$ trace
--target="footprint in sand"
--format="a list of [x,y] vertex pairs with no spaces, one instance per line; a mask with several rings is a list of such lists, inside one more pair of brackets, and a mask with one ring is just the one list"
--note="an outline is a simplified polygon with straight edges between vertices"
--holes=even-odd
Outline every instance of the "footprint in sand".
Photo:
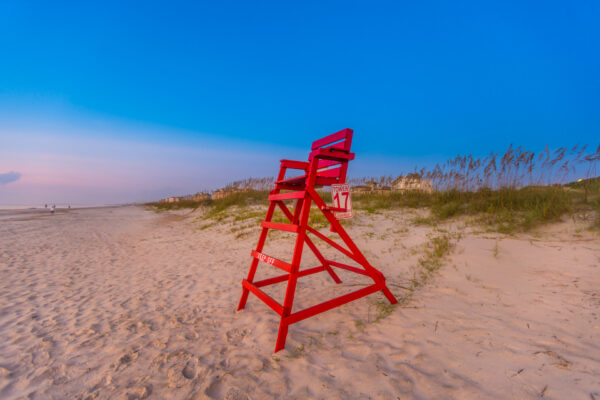
[[191,354],[183,352],[168,354],[167,361],[170,364],[167,368],[168,387],[173,388],[177,388],[182,387],[198,376],[198,364],[197,359],[192,356]]
[[230,330],[226,333],[226,334],[228,342],[232,343],[236,343],[242,341],[244,337],[248,334],[248,329],[243,329],[235,328]]
[[140,387],[132,389],[128,391],[126,396],[127,400],[139,400],[148,398],[152,393],[152,385],[147,385]]
[[187,331],[184,336],[185,338],[186,339],[192,341],[190,340],[194,340],[198,339],[199,336],[197,332],[193,331]]
[[138,358],[139,354],[139,350],[134,350],[122,356],[117,363],[115,369],[115,371],[119,371],[120,369],[125,368],[133,361]]
[[187,379],[194,379],[196,375],[196,365],[195,361],[191,360],[186,364],[182,372],[183,376]]
[[236,387],[231,387],[227,392],[224,398],[224,400],[248,400],[249,398],[246,393],[245,393],[239,389],[235,388]]

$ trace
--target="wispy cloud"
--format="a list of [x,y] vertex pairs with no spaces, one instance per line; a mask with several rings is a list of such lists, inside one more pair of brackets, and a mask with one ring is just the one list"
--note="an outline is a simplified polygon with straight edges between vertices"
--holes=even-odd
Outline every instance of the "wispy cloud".
[[5,173],[0,173],[0,185],[4,185],[9,183],[14,182],[20,179],[21,175],[20,173],[12,171]]

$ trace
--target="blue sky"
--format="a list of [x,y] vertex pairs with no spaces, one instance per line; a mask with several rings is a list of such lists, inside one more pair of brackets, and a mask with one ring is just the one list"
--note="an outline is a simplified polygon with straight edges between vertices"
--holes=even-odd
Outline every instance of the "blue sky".
[[481,155],[504,150],[511,142],[534,150],[586,142],[596,148],[600,131],[600,3],[593,1],[571,2],[342,2],[79,2],[6,1],[0,2],[0,174],[17,173],[19,178],[0,185],[0,204],[34,204],[47,202],[110,203],[141,200],[214,188],[243,177],[275,175],[279,158],[303,158],[310,141],[348,126],[355,130],[354,148],[358,155],[350,175],[395,174],[461,154]]

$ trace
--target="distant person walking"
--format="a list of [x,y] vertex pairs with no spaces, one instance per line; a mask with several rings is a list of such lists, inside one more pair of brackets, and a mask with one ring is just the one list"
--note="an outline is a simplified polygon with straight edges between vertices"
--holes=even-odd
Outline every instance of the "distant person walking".
[[52,205],[51,210],[51,214],[54,214],[55,212],[55,210],[56,206],[54,205]]

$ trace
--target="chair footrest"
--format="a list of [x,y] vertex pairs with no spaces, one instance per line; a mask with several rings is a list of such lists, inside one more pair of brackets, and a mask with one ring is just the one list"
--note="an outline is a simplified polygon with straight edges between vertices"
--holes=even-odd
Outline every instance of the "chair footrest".
[[261,223],[261,227],[271,229],[273,229],[285,231],[296,233],[298,232],[299,226],[298,225],[290,224],[275,223],[271,222],[264,221]]
[[325,206],[322,210],[324,211],[341,212],[346,212],[349,211],[345,208],[342,208],[332,207]]
[[248,290],[254,294],[270,307],[277,313],[282,316],[283,312],[283,306],[280,304],[257,287],[245,279],[242,282],[243,287]]
[[322,303],[291,314],[287,317],[284,317],[285,321],[289,324],[295,323],[315,315],[332,309],[339,306],[381,290],[385,287],[383,283],[379,282],[358,290]]

